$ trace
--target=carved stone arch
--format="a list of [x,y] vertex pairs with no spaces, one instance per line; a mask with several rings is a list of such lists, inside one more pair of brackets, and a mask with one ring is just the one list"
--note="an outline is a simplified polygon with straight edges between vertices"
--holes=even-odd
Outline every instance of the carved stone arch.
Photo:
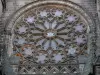
[[[17,11],[10,17],[9,21],[7,21],[6,32],[7,30],[6,40],[7,38],[6,42],[7,42],[6,46],[7,56],[5,59],[5,65],[9,64],[9,66],[8,66],[11,70],[11,71],[15,69],[15,71],[18,71],[11,74],[13,75],[18,73],[19,68],[19,64],[17,60],[20,60],[20,58],[21,56],[21,61],[22,59],[24,61],[23,64],[21,64],[21,62],[20,63],[21,65],[28,63],[29,65],[24,65],[26,66],[21,68],[23,69],[23,72],[24,70],[23,68],[24,68],[28,71],[25,71],[27,73],[25,74],[30,74],[30,71],[32,72],[33,69],[31,68],[35,68],[32,74],[33,74],[37,73],[35,74],[41,73],[37,70],[40,69],[38,68],[41,64],[41,67],[47,69],[46,72],[43,69],[43,73],[50,73],[49,72],[49,70],[55,68],[55,70],[57,70],[55,71],[51,72],[54,73],[52,72],[56,73],[56,72],[60,73],[59,68],[58,69],[59,65],[61,68],[65,67],[64,65],[65,63],[66,67],[66,69],[70,67],[70,73],[72,72],[74,68],[79,68],[79,64],[83,64],[83,63],[79,62],[81,61],[78,56],[79,55],[85,55],[89,57],[85,60],[89,60],[88,61],[84,63],[85,65],[83,73],[82,71],[83,75],[87,75],[91,70],[92,69],[91,67],[93,55],[93,53],[95,50],[96,49],[95,42],[96,39],[94,39],[96,35],[95,23],[94,22],[90,15],[84,10],[86,9],[84,9],[78,5],[69,1],[61,0],[63,1],[57,0],[50,0],[52,1],[45,0],[39,1],[41,0],[38,0],[34,2],[27,5],[26,5]],[[48,10],[53,8],[55,8],[53,9],[57,8],[59,12],[60,9],[62,9],[67,12],[66,10],[70,10],[71,13],[71,11],[75,12],[75,15],[78,14],[80,18],[81,16],[82,21],[85,22],[86,30],[87,40],[88,38],[87,43],[87,47],[88,47],[86,52],[84,51],[78,51],[80,52],[75,54],[78,54],[73,58],[69,57],[71,56],[69,55],[66,56],[70,59],[65,60],[64,63],[64,64],[55,62],[56,63],[58,64],[53,65],[54,63],[53,64],[51,63],[46,63],[42,65],[41,63],[45,63],[43,62],[39,63],[41,62],[39,60],[35,61],[34,60],[38,58],[39,57],[35,58],[34,57],[33,55],[33,57],[34,59],[32,60],[27,59],[25,62],[24,59],[25,60],[19,52],[18,53],[17,55],[18,57],[15,56],[15,54],[13,54],[13,50],[15,49],[17,50],[18,48],[14,47],[13,40],[14,38],[17,34],[14,32],[18,29],[16,29],[16,23],[18,26],[17,22],[21,20],[20,17],[20,15],[22,19],[24,13],[26,14],[32,12],[34,14],[35,10],[37,11],[37,9],[43,10],[39,8],[43,8],[41,7],[46,8],[50,8],[46,10]],[[44,37],[48,40],[49,39],[53,39],[55,36],[56,35],[60,33],[56,33],[58,32],[54,30],[56,29],[49,30],[51,29],[47,29],[45,32],[47,33],[43,33]],[[37,52],[41,49],[39,48],[38,47],[38,51],[35,50],[37,49],[36,42],[34,43],[36,44],[31,44],[26,43],[20,47],[20,49],[24,50],[26,48],[31,47],[33,52],[34,51],[35,51]],[[41,53],[42,54],[46,56],[43,56],[43,58],[47,57],[47,56],[46,52],[41,50],[40,52],[41,52],[40,56],[42,57]],[[48,50],[49,54],[50,52],[49,48],[46,47],[42,49],[47,50]],[[59,53],[57,54],[62,55],[64,53],[65,55],[69,52],[65,53],[66,51],[65,52]],[[26,68],[27,68],[30,67],[31,69],[29,72]],[[28,24],[32,23],[33,24],[31,19],[31,21],[27,21],[31,23],[28,23]],[[52,18],[49,18],[49,21],[52,21]],[[74,63],[75,67],[73,67],[73,61],[76,63]],[[55,15],[59,17],[59,14],[57,14]],[[39,33],[35,33],[32,35],[36,34],[34,35],[37,36],[35,35]],[[72,55],[74,53],[70,53],[70,50],[69,53]],[[56,57],[56,55],[52,56],[55,57],[54,60]],[[10,60],[14,60],[16,62],[14,62]],[[5,70],[5,73],[7,73],[7,70]],[[11,75],[9,72],[7,75]],[[52,46],[52,48],[53,48],[55,49],[56,48]],[[64,18],[67,14],[63,16]],[[37,15],[39,16],[37,13],[35,16]],[[51,11],[53,12],[56,10]],[[26,26],[27,25],[23,26],[26,27]],[[40,31],[42,31],[41,28]],[[64,49],[66,48],[64,47],[63,47]],[[72,47],[71,50],[73,50]],[[55,53],[57,52],[55,51],[54,51]],[[39,54],[35,55],[37,56]],[[35,64],[33,64],[31,63],[34,62],[33,63]],[[48,66],[50,64],[52,65]],[[78,71],[80,70],[78,69],[77,69]],[[64,73],[66,73],[65,70]],[[34,12],[31,11],[33,11],[34,9]],[[67,21],[69,22],[68,19]],[[25,58],[27,57],[26,55]],[[48,62],[47,59],[46,61]],[[35,72],[36,69],[37,71]],[[26,15],[25,17],[27,17]],[[29,62],[31,61],[32,61],[32,62]],[[51,61],[53,62],[55,61]],[[72,64],[70,64],[71,62]],[[30,64],[31,64],[33,65],[30,65]],[[31,12],[28,12],[29,11]],[[43,16],[43,13],[42,14]],[[41,22],[41,19],[40,20]],[[72,19],[71,20],[72,22]],[[76,48],[76,45],[75,46]],[[38,61],[40,62],[37,62]],[[36,66],[37,65],[39,66]],[[84,74],[85,73],[87,74]]]

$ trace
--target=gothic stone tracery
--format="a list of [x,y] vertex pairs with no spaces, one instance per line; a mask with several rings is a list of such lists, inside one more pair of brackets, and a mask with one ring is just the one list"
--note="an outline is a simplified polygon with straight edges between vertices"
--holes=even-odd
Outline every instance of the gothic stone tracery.
[[83,17],[75,10],[69,7],[62,5],[57,4],[51,5],[53,4],[47,4],[49,5],[45,5],[34,8],[32,8],[29,10],[24,12],[21,16],[17,18],[16,22],[14,24],[14,33],[12,39],[13,51],[11,56],[18,57],[20,58],[18,70],[19,75],[20,74],[45,74],[50,72],[53,73],[79,73],[79,69],[77,57],[80,55],[83,55],[88,56],[87,38],[88,32],[87,28],[88,28],[87,24]]

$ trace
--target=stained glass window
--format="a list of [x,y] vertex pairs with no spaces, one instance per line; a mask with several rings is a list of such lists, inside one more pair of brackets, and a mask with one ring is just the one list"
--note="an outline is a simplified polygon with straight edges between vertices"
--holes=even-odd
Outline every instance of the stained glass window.
[[[73,73],[79,73],[79,69],[77,57],[80,55],[88,55],[87,41],[87,24],[83,17],[79,12],[75,10],[70,7],[58,4],[47,4],[49,5],[44,5],[29,9],[19,16],[16,20],[14,24],[14,27],[12,39],[12,47],[13,45],[11,56],[17,58],[16,61],[18,63],[17,66],[15,62],[12,62],[13,67],[15,64],[18,68],[17,70],[18,74],[45,74],[52,73],[50,74],[62,73],[66,74]],[[18,62],[17,60],[18,58]]]

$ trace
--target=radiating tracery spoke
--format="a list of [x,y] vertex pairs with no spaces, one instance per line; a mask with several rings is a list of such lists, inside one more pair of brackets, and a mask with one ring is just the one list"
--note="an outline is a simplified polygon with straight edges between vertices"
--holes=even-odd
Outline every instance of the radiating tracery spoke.
[[42,32],[44,32],[44,30],[38,27],[35,27],[36,29]]
[[44,23],[44,20],[39,20],[41,21],[36,21],[35,26],[40,28],[43,29],[47,29],[47,28]]
[[61,27],[66,24],[64,22],[66,21],[62,21],[56,20],[58,21],[54,21],[53,24],[55,25],[54,28],[54,29],[58,29],[59,25]]
[[43,37],[39,37],[41,38],[37,38],[36,41],[37,42],[45,38]]
[[60,37],[61,36],[57,36],[57,39],[61,40],[63,43],[65,39]]
[[69,33],[66,32],[62,32],[64,33],[57,33],[57,35],[67,35]]
[[44,25],[47,29],[49,29],[49,25],[50,25],[48,21],[46,21],[45,20]]
[[42,36],[44,34],[42,33],[32,33],[33,36]]
[[47,28],[43,23],[42,26],[45,28],[43,29],[47,29]]
[[49,39],[48,41],[47,39],[43,41],[42,46],[44,47],[44,51],[45,49],[46,51],[49,46]]
[[54,38],[54,43],[55,41],[56,46],[53,46],[57,48],[55,49],[54,47],[55,51],[59,46],[59,44]]
[[57,30],[59,32],[67,28],[65,27],[63,27]]
[[50,45],[53,50],[56,50],[58,46],[58,44],[55,40],[51,40],[51,45]]
[[57,21],[53,21],[52,24],[52,29],[57,29],[55,28],[57,25]]

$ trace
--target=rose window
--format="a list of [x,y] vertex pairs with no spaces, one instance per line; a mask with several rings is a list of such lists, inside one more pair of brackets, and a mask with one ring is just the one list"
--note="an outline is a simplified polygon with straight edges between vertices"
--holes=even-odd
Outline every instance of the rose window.
[[[20,72],[18,73],[33,74],[38,74],[37,69],[37,68],[33,66],[34,64],[37,65],[43,65],[47,64],[49,66],[46,66],[43,68],[39,67],[40,70],[40,68],[42,69],[38,72],[41,73],[45,74],[49,72],[49,69],[51,73],[56,73],[61,72],[65,73],[70,72],[77,73],[77,67],[74,68],[73,66],[68,69],[68,65],[67,67],[62,67],[60,66],[58,70],[58,68],[53,66],[53,64],[66,64],[67,62],[74,63],[73,59],[79,56],[80,55],[87,55],[87,24],[83,17],[75,10],[65,6],[61,5],[54,5],[48,4],[50,5],[45,5],[34,8],[32,8],[29,10],[20,15],[16,20],[15,24],[14,25],[14,33],[12,42],[13,48],[13,55],[20,58],[20,62],[19,60],[20,65],[24,65],[26,64],[26,63],[30,65],[26,65],[29,68],[24,68],[21,66],[20,67]],[[71,58],[71,62],[69,61]],[[31,69],[31,71],[27,71]]]

